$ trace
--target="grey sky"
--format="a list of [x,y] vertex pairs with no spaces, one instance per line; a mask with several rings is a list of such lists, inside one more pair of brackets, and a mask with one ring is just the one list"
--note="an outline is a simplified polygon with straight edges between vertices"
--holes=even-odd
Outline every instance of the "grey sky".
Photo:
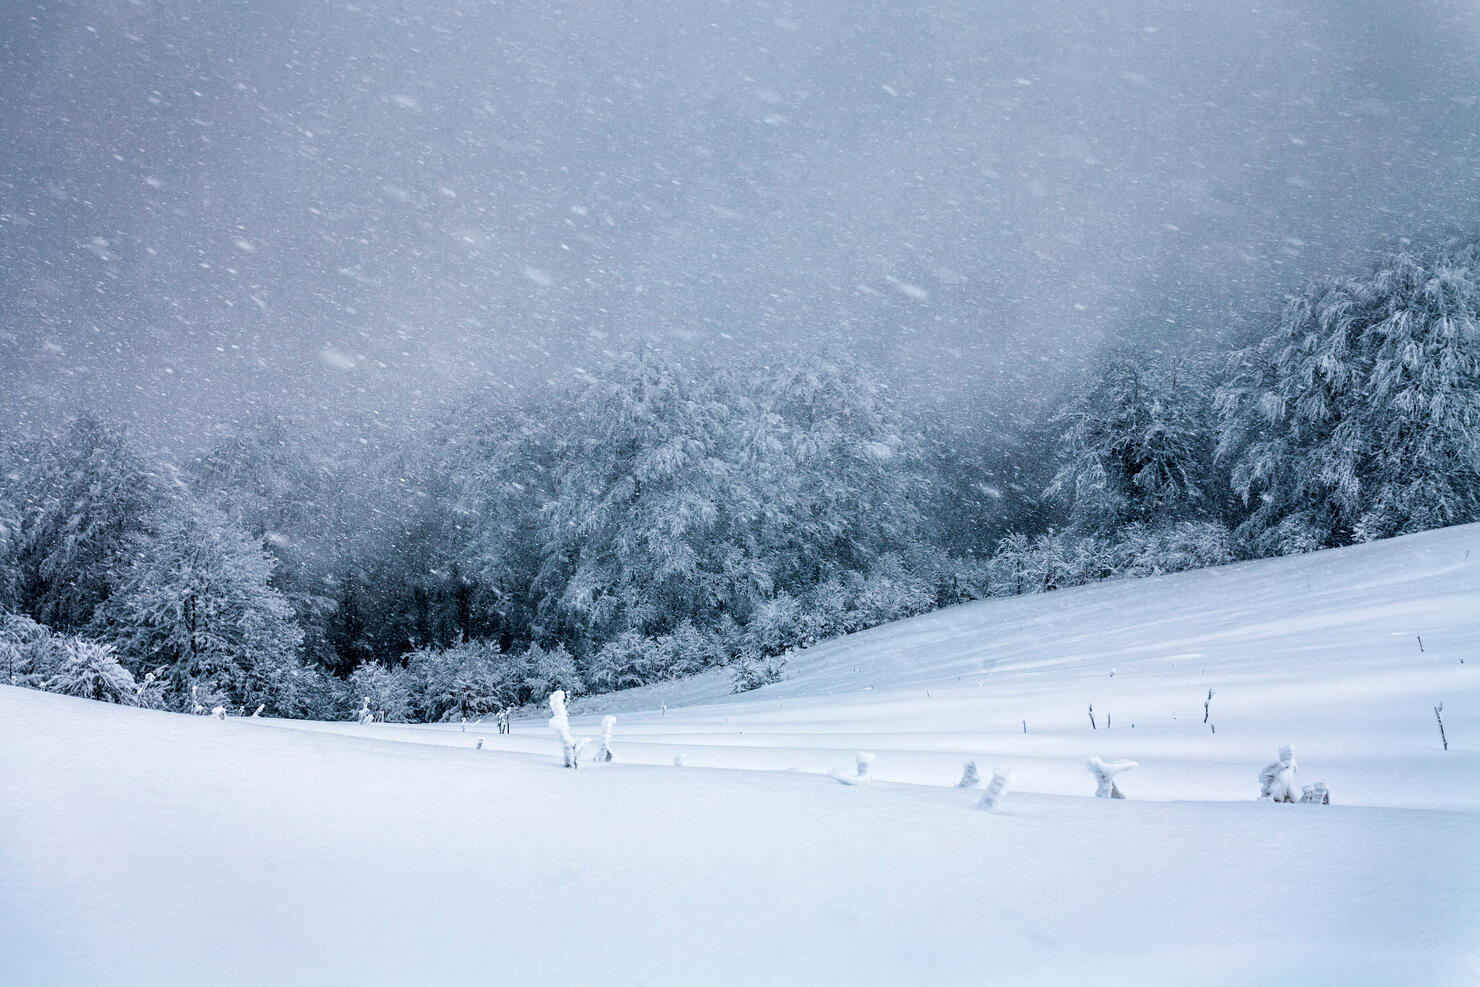
[[1123,336],[1181,344],[1270,312],[1284,289],[1409,238],[1475,227],[1480,200],[1480,6],[1459,0],[1347,0],[950,3],[430,0],[415,3],[181,0],[10,1],[0,13],[0,414],[50,416],[85,402],[171,437],[263,407],[400,414],[434,409],[472,386],[508,389],[650,337],[683,347],[752,349],[831,333],[853,339],[912,401],[995,405],[1047,392],[1101,340]]

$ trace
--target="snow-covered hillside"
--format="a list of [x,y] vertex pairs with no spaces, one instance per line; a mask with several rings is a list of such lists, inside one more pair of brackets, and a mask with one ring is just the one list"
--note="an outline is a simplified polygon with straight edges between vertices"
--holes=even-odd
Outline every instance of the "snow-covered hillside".
[[[616,711],[616,763],[562,771],[554,738],[538,719],[516,720],[508,737],[486,724],[422,727],[180,717],[0,687],[0,982],[24,984],[429,982],[780,983],[1480,983],[1480,525],[1326,553],[966,606],[830,642],[794,657],[785,682],[734,698],[722,673],[577,703],[574,730],[595,738],[601,712]],[[1293,743],[1303,783],[1327,782],[1332,806],[1256,803],[1258,770]],[[953,788],[965,760],[1014,771],[1013,787],[994,813],[977,808],[980,792]],[[1093,800],[1088,755],[1139,761],[1120,781],[1128,801]],[[861,749],[876,753],[873,786],[844,787],[825,777]],[[1449,746],[1443,751],[1432,707],[1442,701]]]

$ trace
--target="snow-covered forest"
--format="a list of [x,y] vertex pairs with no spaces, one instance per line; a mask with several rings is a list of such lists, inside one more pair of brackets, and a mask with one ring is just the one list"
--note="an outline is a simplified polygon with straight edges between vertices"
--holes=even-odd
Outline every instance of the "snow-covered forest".
[[435,721],[479,716],[550,695],[607,692],[727,666],[739,692],[785,676],[788,655],[826,639],[956,603],[1336,547],[1480,519],[1480,241],[1453,239],[1315,282],[1286,303],[1279,318],[1235,348],[1108,351],[1058,407],[1012,431],[946,422],[898,402],[879,374],[840,344],[778,352],[768,359],[706,361],[652,347],[591,370],[572,370],[514,403],[469,398],[453,413],[348,443],[320,438],[310,424],[275,415],[256,418],[197,454],[149,453],[119,425],[90,413],[38,434],[8,435],[0,477],[0,669],[12,684],[149,707],[347,720],[364,702],[387,721]]

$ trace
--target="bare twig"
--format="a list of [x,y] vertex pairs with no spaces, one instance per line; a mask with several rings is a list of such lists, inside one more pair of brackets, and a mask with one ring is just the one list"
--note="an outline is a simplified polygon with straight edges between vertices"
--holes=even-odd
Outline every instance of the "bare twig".
[[1447,738],[1445,734],[1444,726],[1442,720],[1442,715],[1443,703],[1441,702],[1434,707],[1436,718],[1441,735],[1441,741],[1443,744],[1443,749],[1447,752]]
[[1210,688],[1208,691],[1207,698],[1204,705],[1205,714],[1203,723],[1207,723],[1209,718],[1209,709],[1211,700],[1214,696],[1214,690]]
[[1093,729],[1097,729],[1095,718],[1093,712],[1093,706],[1091,702],[1088,707],[1088,715]]

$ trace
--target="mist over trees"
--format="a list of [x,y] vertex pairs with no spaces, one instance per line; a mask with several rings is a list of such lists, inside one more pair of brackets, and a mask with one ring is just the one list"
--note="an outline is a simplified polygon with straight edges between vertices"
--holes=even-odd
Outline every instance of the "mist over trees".
[[219,704],[292,716],[347,717],[363,706],[389,721],[475,717],[550,695],[619,689],[727,665],[739,689],[783,676],[787,654],[800,646],[954,603],[1336,546],[1480,519],[1480,248],[1473,242],[1393,256],[1372,272],[1310,284],[1262,336],[1231,352],[1108,352],[1053,413],[1021,435],[963,434],[898,402],[876,373],[840,349],[785,353],[765,362],[711,362],[650,349],[551,381],[518,404],[468,400],[453,415],[337,449],[289,418],[258,417],[199,455],[168,463],[142,453],[119,428],[85,414],[51,435],[7,443],[0,478],[0,664],[12,683],[176,710]]

